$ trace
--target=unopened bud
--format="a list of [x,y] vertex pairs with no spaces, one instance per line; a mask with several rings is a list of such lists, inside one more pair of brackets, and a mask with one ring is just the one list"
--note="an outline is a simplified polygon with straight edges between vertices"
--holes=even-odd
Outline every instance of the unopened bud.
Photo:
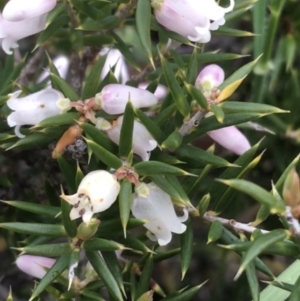
[[88,240],[92,237],[93,237],[96,232],[97,231],[100,224],[100,220],[93,218],[89,221],[89,223],[82,222],[78,227],[77,230],[77,238],[84,241],[87,240]]
[[284,183],[283,192],[283,198],[287,206],[289,206],[293,208],[299,203],[300,199],[300,188],[299,177],[295,169],[296,168],[292,168],[288,174],[286,179]]
[[81,127],[80,126],[76,124],[77,125],[70,126],[64,133],[57,143],[57,144],[55,148],[52,153],[52,157],[53,159],[57,159],[58,157],[59,156],[64,154],[65,150],[68,145],[74,144],[75,140],[80,137],[83,131]]
[[224,80],[224,75],[225,77],[224,71],[222,68],[215,64],[211,64],[202,69],[198,76],[196,80],[195,86],[203,92],[211,92],[213,89],[218,87]]

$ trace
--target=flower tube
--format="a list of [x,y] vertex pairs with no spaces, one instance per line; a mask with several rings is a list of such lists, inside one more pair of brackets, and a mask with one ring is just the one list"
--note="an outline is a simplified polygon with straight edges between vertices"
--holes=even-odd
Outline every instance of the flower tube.
[[207,133],[211,138],[222,146],[226,149],[238,155],[242,155],[245,152],[251,148],[251,146],[248,140],[242,132],[234,126],[228,126],[230,127],[225,127],[220,129],[214,130]]
[[126,105],[129,99],[134,107],[139,108],[149,107],[158,103],[158,100],[156,96],[150,92],[146,90],[132,87],[120,84],[109,84],[104,87],[101,92],[96,95],[95,100],[96,104],[100,106],[106,113],[111,114],[120,114],[124,113]]
[[155,184],[152,182],[148,184],[143,183],[137,187],[136,192],[133,196],[133,201],[131,209],[134,217],[147,221],[143,226],[153,233],[147,236],[152,240],[157,241],[162,246],[168,244],[172,238],[172,233],[182,234],[186,229],[186,225],[182,224],[182,222],[186,221],[188,217],[188,211],[184,208],[184,215],[179,218],[176,214],[170,196],[162,190]]
[[58,115],[69,109],[69,100],[64,98],[64,96],[61,92],[54,89],[45,89],[40,91],[21,98],[17,98],[23,91],[18,91],[12,94],[10,99],[7,102],[8,107],[14,111],[7,118],[7,122],[10,127],[16,127],[15,132],[18,137],[23,138],[24,136],[18,131],[22,125],[35,125],[46,118],[53,116]]

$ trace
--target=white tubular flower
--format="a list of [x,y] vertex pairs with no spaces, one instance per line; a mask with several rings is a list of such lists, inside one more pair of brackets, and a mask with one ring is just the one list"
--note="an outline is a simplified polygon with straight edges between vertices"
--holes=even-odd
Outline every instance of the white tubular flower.
[[5,6],[2,14],[4,19],[8,21],[14,22],[21,21],[32,18],[40,16],[47,13],[53,9],[56,5],[56,0],[32,0],[28,1],[20,0],[10,0]]
[[100,106],[106,113],[111,114],[120,114],[124,113],[126,105],[129,99],[131,100],[133,106],[137,108],[141,108],[148,107],[154,105],[158,103],[157,97],[153,94],[146,90],[132,87],[120,84],[109,84],[104,87],[101,92],[96,95],[95,100],[96,104]]
[[[68,72],[69,68],[69,64],[70,64],[69,60],[66,56],[62,55],[60,55],[53,59],[53,63],[57,70],[61,78],[66,79]],[[48,77],[50,73],[50,69],[48,66],[41,74],[38,78],[36,82],[39,83],[40,83]],[[50,84],[50,81],[47,83]]]
[[17,267],[22,271],[27,274],[39,279],[43,278],[46,273],[46,269],[48,269],[52,267],[56,260],[52,258],[43,257],[39,256],[26,255],[22,255],[17,258],[16,263]]
[[[23,125],[35,125],[46,118],[57,115],[68,109],[65,105],[68,100],[64,98],[64,95],[60,92],[54,89],[45,89],[38,92],[32,94],[25,97],[18,98],[22,91],[18,91],[12,94],[10,99],[7,102],[8,107],[14,111],[7,118],[7,122],[10,127],[16,126],[15,131],[16,135],[21,138],[24,137],[19,131],[20,127]],[[63,107],[58,106],[63,103]]]
[[[148,161],[150,157],[150,152],[157,147],[157,142],[153,138],[144,125],[139,122],[135,120],[134,123],[132,142],[133,146],[133,152],[141,157],[144,161]],[[121,129],[123,120],[123,116],[120,116],[114,123],[112,127],[108,130],[106,132],[109,138],[117,144],[119,144],[120,136]]]
[[146,220],[144,226],[153,234],[148,236],[152,240],[156,241],[162,246],[168,244],[172,238],[172,233],[182,234],[186,229],[186,225],[182,224],[182,222],[186,221],[188,217],[188,211],[184,208],[184,215],[180,217],[176,215],[170,196],[153,183],[152,182],[148,184],[143,183],[136,189],[136,193],[133,196],[133,201],[131,209],[134,216],[139,219]]
[[70,213],[70,217],[72,220],[81,217],[85,223],[89,223],[94,213],[101,212],[106,210],[115,202],[120,190],[120,185],[116,179],[115,176],[106,171],[102,170],[99,170],[88,173],[82,180],[79,186],[76,194],[68,196],[63,194],[60,197],[69,203],[74,206],[73,207]]
[[107,75],[114,66],[114,75],[115,77],[118,81],[119,82],[123,84],[127,82],[130,78],[128,69],[124,57],[121,52],[117,49],[110,49],[106,47],[101,50],[100,55],[102,56],[108,53],[106,60],[101,73],[101,79],[104,79],[106,75]]
[[[43,14],[43,15],[36,17],[16,22],[11,22],[4,19],[0,16],[0,41],[2,45],[2,49],[8,54],[12,54],[11,48],[17,48],[18,46],[17,41],[26,37],[37,33],[45,29],[46,25],[46,18],[47,14]],[[23,1],[26,2],[28,1]]]
[[234,0],[230,0],[230,4],[229,7],[225,8],[220,7],[215,0],[152,0],[152,4],[157,21],[168,29],[188,38],[191,41],[196,41],[202,43],[206,43],[210,41],[211,37],[210,30],[216,30],[221,25],[225,24],[225,18],[224,20],[225,13],[232,11],[234,4]]
[[235,126],[228,126],[230,127],[225,127],[220,129],[214,130],[207,133],[211,138],[222,146],[226,149],[238,155],[242,155],[245,152],[251,148],[251,146],[248,140],[244,135],[243,133],[238,130]]

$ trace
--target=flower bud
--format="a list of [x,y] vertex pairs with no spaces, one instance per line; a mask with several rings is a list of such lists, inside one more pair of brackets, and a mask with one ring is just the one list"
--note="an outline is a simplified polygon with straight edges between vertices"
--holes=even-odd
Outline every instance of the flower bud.
[[282,195],[283,193],[283,198],[287,206],[289,206],[292,208],[296,207],[299,203],[300,199],[300,184],[299,177],[295,169],[296,168],[292,168],[288,174],[285,180]]
[[39,279],[43,278],[46,273],[46,269],[44,268],[48,268],[48,269],[52,267],[56,260],[52,258],[28,255],[22,255],[17,258],[16,263],[16,264],[19,269],[27,274]]
[[211,64],[202,69],[198,76],[196,80],[195,86],[203,92],[210,92],[215,88],[216,88],[223,83],[225,75],[224,71],[222,68],[215,64]]
[[63,134],[58,141],[52,153],[52,157],[53,159],[57,159],[59,156],[63,155],[65,151],[67,146],[73,144],[76,140],[76,139],[80,137],[83,131],[81,127],[77,124],[70,126]]
[[222,146],[226,149],[238,155],[242,155],[245,152],[251,148],[251,146],[247,138],[234,126],[228,126],[230,127],[225,127],[220,129],[214,130],[207,133],[211,138]]
[[28,1],[20,0],[10,0],[5,6],[2,13],[3,19],[13,22],[21,21],[32,18],[40,16],[47,13],[53,9],[56,5],[56,0],[32,0]]
[[102,170],[97,170],[89,173],[83,178],[79,186],[76,194],[68,196],[64,194],[60,197],[69,203],[74,206],[73,207],[70,213],[71,220],[81,217],[85,223],[89,223],[94,213],[105,211],[107,209],[115,202],[120,190],[120,185],[116,179],[115,176],[106,171]]
[[152,240],[156,241],[162,246],[168,244],[172,238],[172,232],[175,233],[182,234],[186,229],[186,225],[182,224],[182,222],[186,221],[188,217],[188,211],[184,208],[184,215],[179,218],[176,214],[170,196],[162,190],[155,184],[151,182],[148,184],[142,183],[143,188],[141,189],[137,188],[136,192],[133,196],[133,201],[131,209],[134,216],[135,217],[142,220],[146,220],[144,227],[153,233],[147,236]]
[[[134,121],[132,141],[133,152],[141,157],[144,161],[148,161],[150,157],[150,152],[157,147],[157,142],[153,138],[144,125],[137,121]],[[110,139],[117,144],[119,144],[122,124],[123,120],[123,116],[121,116],[114,122],[113,127],[107,130],[107,134]]]
[[151,106],[157,104],[158,100],[156,96],[149,92],[149,91],[124,85],[118,84],[109,84],[104,87],[101,92],[96,95],[95,100],[96,104],[100,105],[105,112],[109,114],[120,114],[124,113],[126,105],[129,99],[134,107],[138,108],[142,108]]
[[107,54],[107,57],[101,73],[101,79],[104,79],[107,74],[114,68],[114,75],[117,80],[121,83],[123,84],[127,82],[130,78],[128,70],[125,59],[121,52],[117,49],[110,49],[106,47],[101,50],[100,55],[102,56],[106,54]]
[[234,0],[230,0],[230,4],[229,7],[225,8],[220,7],[215,0],[208,0],[204,1],[194,0],[189,0],[185,1],[179,0],[151,0],[152,4],[157,21],[168,29],[188,38],[191,41],[196,41],[202,43],[206,43],[210,41],[211,37],[210,30],[216,30],[221,25],[225,23],[224,17],[226,13],[232,10],[234,6]]
[[92,218],[88,224],[83,222],[78,226],[77,231],[77,238],[84,241],[87,240],[88,240],[92,237],[93,237],[97,230],[99,226],[100,222],[100,220],[93,218]]
[[11,97],[7,102],[8,107],[14,111],[7,118],[7,122],[10,127],[16,126],[15,131],[17,136],[21,138],[25,136],[19,132],[19,128],[23,125],[35,125],[47,118],[53,116],[61,114],[65,109],[58,106],[60,100],[65,98],[62,93],[54,89],[45,89],[38,92],[29,95],[25,97],[19,98],[18,97],[21,93],[21,91],[14,92]]

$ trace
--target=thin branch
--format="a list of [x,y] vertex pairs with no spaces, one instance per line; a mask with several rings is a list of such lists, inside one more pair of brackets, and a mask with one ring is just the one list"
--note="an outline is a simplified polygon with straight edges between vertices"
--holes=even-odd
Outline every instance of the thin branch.
[[205,109],[204,111],[200,110],[188,121],[184,122],[182,126],[181,127],[178,132],[183,136],[185,136],[189,134],[191,132],[193,128],[198,126],[200,122],[204,117],[207,113],[207,112]]
[[227,219],[215,216],[212,215],[207,212],[203,215],[203,219],[204,219],[210,222],[218,221],[222,223],[223,225],[228,226],[232,228],[237,232],[245,232],[252,233],[256,230],[260,230],[263,234],[265,234],[269,233],[269,231],[261,229],[251,226],[248,224],[241,223],[236,221],[232,219]]

